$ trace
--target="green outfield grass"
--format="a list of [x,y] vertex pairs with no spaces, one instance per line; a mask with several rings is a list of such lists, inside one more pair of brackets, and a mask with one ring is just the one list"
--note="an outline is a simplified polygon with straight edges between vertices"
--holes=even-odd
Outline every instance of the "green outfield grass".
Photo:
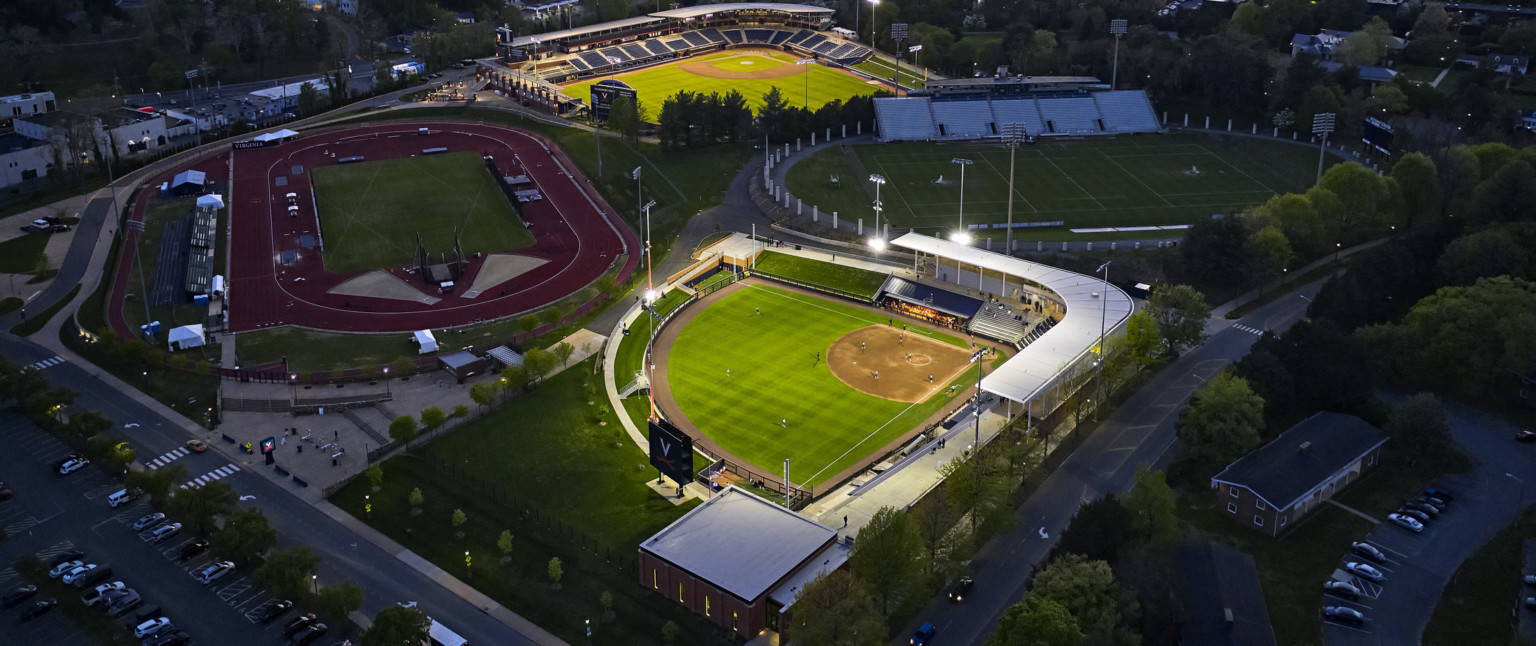
[[[681,331],[669,355],[668,384],[681,409],[702,432],[741,458],[774,473],[786,458],[791,460],[791,480],[806,485],[819,484],[921,423],[954,397],[942,395],[914,404],[886,400],[854,390],[832,375],[823,362],[814,362],[816,351],[824,358],[831,344],[846,333],[873,324],[887,324],[887,316],[826,300],[767,287],[749,286],[708,306]],[[920,329],[915,332],[963,347],[961,340]],[[957,378],[958,383],[974,382],[974,370]]]
[[[769,79],[723,79],[698,76],[680,68],[679,64],[703,61],[720,68],[743,71],[767,69],[771,66],[751,59],[765,56],[780,65],[793,65],[798,58],[784,53],[758,52],[751,56],[744,56],[742,50],[733,50],[705,56],[685,59],[677,63],[606,77],[595,77],[564,87],[565,93],[573,97],[588,98],[591,84],[606,78],[618,78],[636,89],[638,98],[649,112],[648,118],[654,122],[664,100],[682,91],[709,94],[738,90],[754,111],[763,105],[763,95],[776,86],[790,105],[814,109],[835,100],[843,100],[853,96],[868,95],[887,87],[844,72],[820,65],[802,66],[804,73]],[[739,64],[744,60],[750,61],[752,65]]]
[[534,241],[478,154],[469,151],[313,168],[312,177],[323,236],[325,268],[341,273],[412,264],[415,260],[415,236],[419,233],[430,254],[452,253],[455,228],[461,235],[464,254],[511,250],[531,245]]
[[770,251],[763,251],[752,267],[761,271],[872,298],[887,278],[888,274]]
[[[1063,221],[1068,228],[1187,224],[1260,203],[1278,193],[1304,191],[1314,183],[1317,149],[1282,142],[1250,138],[1184,134],[1118,137],[1020,146],[1016,154],[1013,210],[1015,223]],[[1009,151],[1001,145],[908,143],[855,146],[851,155],[838,148],[824,149],[788,170],[787,188],[807,205],[818,205],[822,213],[837,212],[871,218],[874,187],[863,179],[871,172],[888,177],[880,196],[893,227],[952,229],[958,225],[961,190],[960,167],[950,161],[957,157],[972,159],[964,177],[964,224],[1007,222]],[[828,177],[839,176],[841,188],[830,188]],[[1019,229],[1019,235],[1032,235],[1039,230]]]
[[[854,68],[882,79],[890,79],[896,75],[896,67],[880,58],[870,58],[853,66]],[[905,88],[920,89],[924,86],[925,79],[921,71],[914,73],[912,65],[904,63],[900,71],[900,82]]]

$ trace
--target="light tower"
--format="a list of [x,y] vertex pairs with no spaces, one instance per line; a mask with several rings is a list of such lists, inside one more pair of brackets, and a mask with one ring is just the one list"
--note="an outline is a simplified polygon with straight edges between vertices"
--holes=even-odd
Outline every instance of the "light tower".
[[965,170],[966,166],[972,165],[975,161],[964,158],[953,158],[952,162],[960,167],[960,174],[961,178],[960,189],[959,212],[959,226],[956,232],[951,236],[951,240],[960,244],[969,245],[971,241],[971,237],[965,228],[963,219],[964,197],[964,186]]
[[873,204],[873,208],[875,215],[875,220],[874,235],[870,238],[869,243],[872,249],[879,251],[884,249],[886,245],[886,241],[883,236],[880,226],[880,216],[883,209],[883,205],[880,199],[880,187],[887,181],[884,176],[877,174],[870,174],[869,179],[876,187],[876,195]]
[[1313,133],[1320,136],[1320,148],[1316,179],[1316,183],[1320,184],[1321,175],[1328,136],[1335,130],[1336,113],[1318,113],[1314,115],[1313,126]]
[[1127,33],[1128,23],[1127,19],[1115,19],[1110,21],[1110,33],[1115,37],[1114,60],[1112,71],[1112,77],[1111,90],[1117,89],[1118,57],[1118,46],[1121,38]]

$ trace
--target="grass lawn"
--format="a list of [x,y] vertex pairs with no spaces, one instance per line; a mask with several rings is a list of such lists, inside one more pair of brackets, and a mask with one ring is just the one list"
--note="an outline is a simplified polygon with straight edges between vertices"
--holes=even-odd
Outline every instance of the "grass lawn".
[[[886,316],[834,302],[767,287],[750,286],[709,305],[681,331],[670,354],[669,384],[680,408],[700,430],[738,456],[764,469],[777,470],[788,457],[798,475],[791,479],[809,485],[820,483],[906,432],[954,398],[941,395],[913,404],[883,399],[853,389],[831,374],[823,362],[813,365],[813,352],[823,352],[846,333],[872,324],[887,324]],[[962,340],[924,330],[914,332],[963,347]],[[967,384],[975,378],[962,375],[956,381]],[[780,427],[780,419],[789,419],[788,429]]]
[[1521,575],[1526,572],[1523,556],[1523,541],[1536,535],[1536,513],[1527,512],[1518,522],[1502,530],[1485,545],[1465,561],[1449,581],[1422,637],[1422,643],[1428,646],[1457,646],[1463,644],[1520,644],[1517,636],[1517,622],[1510,612],[1526,594],[1521,585]]
[[775,78],[753,79],[726,79],[701,76],[682,69],[681,64],[703,62],[724,70],[752,71],[793,64],[799,58],[785,53],[753,50],[731,50],[706,56],[686,58],[678,63],[610,76],[590,78],[564,87],[566,93],[574,97],[588,97],[591,84],[609,78],[618,78],[636,89],[638,98],[650,113],[652,121],[659,113],[662,102],[681,91],[706,94],[739,91],[754,111],[762,107],[764,94],[777,87],[791,106],[817,108],[832,101],[870,94],[886,87],[820,64],[803,66],[801,73]]
[[[681,643],[708,644],[708,629],[679,606],[634,583],[635,546],[697,504],[674,506],[644,486],[656,476],[643,453],[626,438],[615,446],[618,422],[612,411],[600,416],[601,390],[589,360],[550,379],[533,392],[430,444],[421,455],[397,457],[383,463],[384,489],[371,493],[372,515],[362,515],[364,494],[370,494],[368,480],[359,478],[333,496],[332,501],[452,574],[464,573],[464,551],[472,553],[473,575],[466,581],[518,613],[572,643],[587,643],[582,633],[583,619],[602,616],[598,598],[604,590],[615,595],[616,621],[594,624],[593,644],[660,644],[660,626],[670,618],[685,629]],[[561,558],[565,573],[559,592],[550,590],[545,568],[552,555]],[[512,532],[514,546],[508,566],[500,565],[496,541],[503,529]],[[409,491],[419,486],[425,496],[421,516],[410,515]],[[462,509],[468,517],[461,540],[448,522],[454,509]],[[488,494],[485,487],[496,487],[500,493]],[[453,465],[451,473],[437,464]]]
[[315,195],[325,247],[324,260],[329,271],[342,273],[415,263],[415,236],[419,234],[429,253],[452,251],[455,231],[460,234],[464,253],[505,251],[532,245],[533,239],[477,153],[465,151],[451,153],[312,168]]
[[770,251],[764,251],[759,256],[754,266],[757,270],[867,297],[872,298],[887,278],[888,274]]
[[[1316,149],[1275,141],[1206,135],[1141,135],[1021,146],[1016,153],[1013,222],[1064,222],[1068,228],[1189,224],[1216,214],[1235,212],[1283,192],[1303,191],[1312,185],[1316,168]],[[872,172],[889,178],[880,193],[893,228],[953,229],[958,223],[961,176],[952,159],[960,156],[974,161],[965,174],[965,225],[1007,222],[1009,151],[1000,145],[905,142],[890,144],[827,148],[790,168],[787,181],[790,192],[822,211],[869,217],[875,187],[861,178]],[[1018,229],[1015,236],[1036,236],[1038,229]],[[840,188],[830,188],[830,176],[840,177]]]
[[695,288],[699,291],[706,291],[733,282],[735,278],[735,274],[730,271],[719,271],[699,283]]
[[[896,75],[896,68],[882,59],[871,58],[853,66],[854,68],[882,79],[890,79]],[[905,88],[919,89],[924,86],[924,78],[921,73],[913,74],[911,65],[902,65],[900,72],[900,84]]]
[[659,315],[665,317],[689,298],[689,294],[677,289],[673,289],[665,293],[652,304],[653,310]]
[[0,273],[17,274],[33,273],[37,267],[39,258],[43,256],[45,248],[52,234],[32,232],[0,243]]

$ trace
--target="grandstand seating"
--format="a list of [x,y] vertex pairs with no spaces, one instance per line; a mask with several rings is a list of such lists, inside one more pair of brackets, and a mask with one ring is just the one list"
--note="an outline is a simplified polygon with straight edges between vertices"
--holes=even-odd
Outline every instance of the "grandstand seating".
[[1044,131],[1044,122],[1034,99],[1003,99],[990,101],[995,124],[1001,134],[1006,124],[1015,123],[1023,124],[1027,134],[1038,135]]
[[1050,132],[1056,134],[1089,134],[1103,131],[1097,106],[1092,98],[1087,96],[1078,97],[1055,97],[1038,99],[1041,114],[1048,124]]
[[665,44],[658,40],[648,40],[641,43],[652,55],[665,55],[670,54],[670,50]]
[[595,52],[586,52],[579,55],[579,58],[587,63],[590,68],[602,68],[610,65],[601,53]]
[[717,44],[725,44],[726,40],[719,30],[714,28],[709,28],[700,32],[703,37],[710,42]]
[[726,30],[721,32],[728,41],[732,44],[742,44],[744,41],[744,37],[741,30]]
[[769,43],[776,46],[781,45],[792,36],[791,32],[781,31],[774,31]]
[[628,58],[637,61],[647,58],[652,54],[641,45],[632,43],[620,46],[620,49],[624,51]]
[[812,50],[819,54],[826,55],[830,54],[841,46],[839,43],[824,39],[821,43],[814,47]]
[[887,140],[932,140],[936,134],[932,113],[927,98],[903,98],[886,98],[877,100],[875,104],[881,137]]
[[568,59],[568,63],[577,70],[581,72],[590,71],[591,67],[585,60],[579,57]]
[[707,46],[710,41],[700,32],[694,31],[691,31],[680,34],[692,47],[700,47]]
[[791,36],[787,42],[790,45],[795,45],[802,44],[806,39],[811,37],[815,33],[809,30],[802,29]]
[[1031,331],[1019,315],[1008,309],[1000,309],[993,305],[988,305],[969,321],[968,327],[974,332],[1018,347],[1022,344]]
[[993,116],[988,101],[983,100],[937,101],[931,102],[931,109],[934,126],[940,138],[971,139],[997,135],[996,130],[993,126]]
[[687,41],[681,38],[666,40],[665,45],[673,51],[676,52],[682,51],[687,49],[691,46]]
[[742,31],[746,42],[764,43],[768,42],[775,32],[767,29],[747,29]]
[[1092,94],[1101,114],[1106,129],[1117,132],[1135,132],[1154,131],[1159,129],[1158,120],[1144,92],[1128,91],[1107,91]]
[[813,50],[818,46],[824,43],[828,42],[825,35],[812,33],[813,34],[799,43],[800,47],[807,50]]

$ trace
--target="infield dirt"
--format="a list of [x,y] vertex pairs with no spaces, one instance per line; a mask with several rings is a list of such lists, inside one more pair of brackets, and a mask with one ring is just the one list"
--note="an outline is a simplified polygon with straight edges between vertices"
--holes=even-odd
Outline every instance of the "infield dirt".
[[834,376],[849,386],[864,393],[890,400],[911,403],[926,400],[969,367],[970,352],[966,349],[915,334],[908,334],[901,329],[888,326],[873,325],[852,331],[833,343],[827,353],[827,367]]

